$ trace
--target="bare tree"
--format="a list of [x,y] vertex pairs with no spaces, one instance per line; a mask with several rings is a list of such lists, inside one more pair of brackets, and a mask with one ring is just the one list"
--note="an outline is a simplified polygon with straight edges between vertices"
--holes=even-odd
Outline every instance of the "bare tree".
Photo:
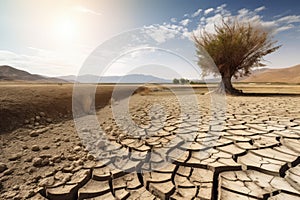
[[[270,31],[265,30],[257,25],[252,24],[250,23],[240,22],[235,19],[228,20],[226,21],[223,19],[221,24],[214,27],[214,33],[211,33],[204,30],[203,29],[199,35],[193,35],[193,39],[195,43],[197,51],[196,51],[198,59],[198,64],[203,71],[204,76],[211,74],[215,75],[220,74],[223,79],[218,88],[219,92],[225,92],[229,94],[239,94],[243,92],[234,88],[231,81],[232,77],[246,76],[250,74],[250,68],[255,66],[260,67],[265,66],[262,62],[264,56],[277,50],[281,46],[275,46],[276,41],[272,41],[272,35]],[[209,61],[208,57],[214,61],[215,65],[211,65],[214,63]],[[209,56],[203,54],[209,54]]]

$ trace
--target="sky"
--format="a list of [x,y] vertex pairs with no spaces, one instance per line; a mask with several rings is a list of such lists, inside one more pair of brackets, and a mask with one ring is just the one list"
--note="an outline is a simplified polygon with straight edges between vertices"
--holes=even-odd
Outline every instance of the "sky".
[[[300,1],[294,0],[277,1],[271,0],[188,0],[62,0],[28,0],[24,1],[18,0],[1,0],[0,4],[0,65],[8,65],[34,73],[49,76],[77,75],[79,73],[88,72],[92,73],[96,70],[81,70],[87,67],[91,56],[100,56],[107,55],[106,62],[95,60],[93,65],[100,67],[102,75],[123,75],[127,73],[140,73],[144,69],[145,73],[165,78],[171,78],[172,73],[168,73],[165,68],[158,66],[166,66],[173,69],[184,77],[189,78],[197,76],[200,72],[191,67],[186,60],[196,63],[195,50],[190,39],[191,33],[204,29],[213,32],[214,23],[220,23],[221,17],[236,17],[241,20],[257,23],[273,32],[274,38],[282,47],[276,52],[265,57],[267,66],[271,68],[289,67],[300,63],[299,51],[300,43]],[[118,55],[126,44],[130,48],[128,52],[117,59],[113,57]],[[126,34],[132,35],[134,33],[140,42],[133,42],[129,43]],[[109,63],[108,57],[113,61],[108,67],[104,65]]]

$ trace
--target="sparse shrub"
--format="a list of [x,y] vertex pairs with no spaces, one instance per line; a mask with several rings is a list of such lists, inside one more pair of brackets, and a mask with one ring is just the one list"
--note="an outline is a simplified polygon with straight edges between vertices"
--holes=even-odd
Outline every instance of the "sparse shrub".
[[180,82],[178,79],[174,78],[173,80],[173,84],[179,84]]

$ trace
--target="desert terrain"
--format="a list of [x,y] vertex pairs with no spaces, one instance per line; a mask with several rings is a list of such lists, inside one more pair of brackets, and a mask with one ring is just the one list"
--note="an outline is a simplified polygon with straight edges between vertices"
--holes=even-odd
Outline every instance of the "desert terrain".
[[248,77],[242,80],[242,82],[254,82],[258,83],[260,82],[264,83],[268,82],[273,83],[293,83],[295,84],[300,82],[300,65],[296,65],[288,68],[274,69],[266,69],[262,71],[259,73],[255,73]]
[[[0,124],[1,128],[0,141],[0,199],[52,199],[56,200],[79,199],[269,199],[300,199],[300,170],[299,166],[300,140],[300,85],[236,84],[236,87],[252,95],[221,97],[221,105],[212,108],[212,97],[205,85],[194,85],[195,94],[186,93],[186,86],[170,85],[150,85],[144,87],[129,98],[129,109],[124,111],[130,117],[124,117],[124,113],[118,113],[127,97],[111,100],[114,85],[98,85],[95,97],[96,112],[79,116],[74,123],[72,109],[72,100],[73,84],[2,83],[0,87],[1,93]],[[121,124],[130,118],[136,127],[125,127]],[[120,90],[126,92],[134,85],[123,85]],[[197,104],[190,100],[196,96]],[[183,106],[187,106],[188,110],[183,112]],[[93,121],[95,115],[99,125]],[[78,108],[85,109],[84,105]],[[212,83],[209,87],[215,87]]]
[[0,200],[300,200],[300,58],[298,53],[300,44],[300,1],[291,0],[279,1],[238,1],[166,0],[160,1],[148,0],[109,0],[69,1],[37,0],[24,1],[0,0],[0,25],[1,29],[0,46]]

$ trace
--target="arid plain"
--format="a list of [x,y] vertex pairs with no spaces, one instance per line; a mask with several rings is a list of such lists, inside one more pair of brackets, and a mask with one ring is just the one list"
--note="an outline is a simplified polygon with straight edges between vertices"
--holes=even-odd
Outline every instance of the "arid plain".
[[[299,199],[300,193],[299,153],[300,149],[300,85],[252,84],[240,83],[235,86],[250,94],[245,96],[222,96],[224,101],[221,110],[212,109],[212,98],[206,85],[193,85],[199,105],[189,103],[192,95],[185,92],[187,86],[169,85],[147,85],[130,97],[129,112],[132,120],[137,126],[136,130],[127,131],[121,128],[112,112],[112,108],[122,103],[122,98],[110,101],[114,85],[98,85],[95,96],[96,116],[104,133],[115,148],[106,147],[104,143],[97,142],[100,128],[90,121],[91,114],[82,116],[85,120],[84,128],[76,129],[73,119],[72,108],[73,84],[45,84],[1,83],[1,103],[0,114],[1,118],[0,199],[164,199]],[[105,152],[105,159],[98,161],[96,155],[87,151],[101,149]],[[189,109],[189,114],[183,113],[178,97],[182,98]],[[122,169],[118,169],[120,160],[130,160]],[[160,168],[150,167],[163,162],[165,158],[168,164]],[[124,92],[134,85],[122,85]],[[167,145],[169,149],[163,154],[161,150]],[[170,90],[177,91],[175,96]],[[214,88],[213,83],[209,87]],[[80,108],[85,109],[83,104]]]

